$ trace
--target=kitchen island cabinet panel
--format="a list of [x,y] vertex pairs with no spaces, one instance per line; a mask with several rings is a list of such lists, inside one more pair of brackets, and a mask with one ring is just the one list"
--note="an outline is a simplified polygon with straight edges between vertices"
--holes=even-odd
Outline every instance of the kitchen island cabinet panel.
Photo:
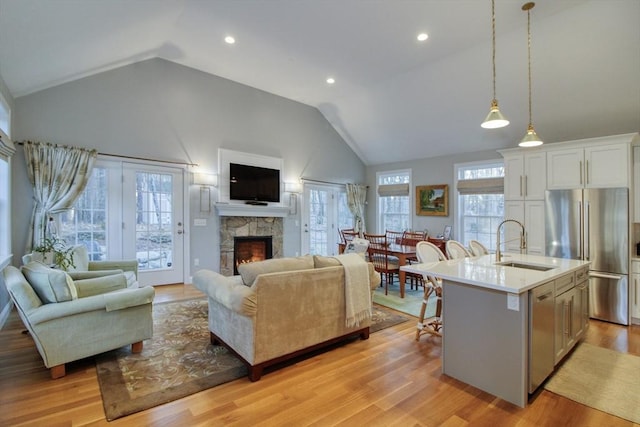
[[[528,315],[528,293],[512,294],[445,280],[443,288],[443,300],[445,304],[443,311],[443,322],[444,326],[442,362],[443,373],[495,395],[522,407],[526,406],[528,395],[527,365]],[[513,300],[512,304],[518,306],[518,311],[508,308],[508,297]]]

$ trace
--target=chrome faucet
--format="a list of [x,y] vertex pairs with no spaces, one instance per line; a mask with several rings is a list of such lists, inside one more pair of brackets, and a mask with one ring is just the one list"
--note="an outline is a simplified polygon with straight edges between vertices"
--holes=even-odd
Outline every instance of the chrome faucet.
[[[496,237],[497,235],[496,246],[496,261],[501,261],[502,255],[500,249],[501,242],[500,235],[500,230],[503,224],[510,222],[514,222],[518,224],[521,228],[520,241],[520,246],[521,254],[526,248],[525,233],[525,229],[523,224],[517,220],[511,219],[507,219],[502,221],[497,228]],[[503,242],[507,243],[508,241]]]

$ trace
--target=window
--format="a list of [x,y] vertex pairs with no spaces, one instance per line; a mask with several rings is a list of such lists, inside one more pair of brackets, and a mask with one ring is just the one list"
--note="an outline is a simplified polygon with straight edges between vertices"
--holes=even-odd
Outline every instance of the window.
[[7,136],[11,135],[10,131],[11,117],[11,110],[7,102],[0,92],[0,130],[4,132]]
[[11,252],[11,202],[10,198],[11,192],[11,158],[15,151],[15,147],[3,130],[0,128],[0,270],[9,263]]
[[471,239],[479,241],[491,250],[495,252],[495,231],[504,216],[504,202],[503,187],[504,169],[502,161],[497,160],[485,162],[456,165],[456,170],[458,197],[458,220],[459,240],[467,244]]
[[377,174],[378,212],[378,232],[383,233],[387,230],[403,231],[411,228],[411,205],[410,201],[411,173],[410,169],[397,171],[380,172]]

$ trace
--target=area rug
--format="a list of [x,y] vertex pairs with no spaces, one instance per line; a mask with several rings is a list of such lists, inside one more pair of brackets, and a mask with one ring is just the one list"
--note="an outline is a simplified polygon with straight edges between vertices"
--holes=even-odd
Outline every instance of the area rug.
[[544,388],[549,391],[593,408],[636,423],[640,425],[640,357],[610,350],[585,343],[581,343],[546,384]]
[[[387,296],[384,292],[384,287],[377,287],[373,297],[374,303],[408,314],[418,318],[421,308],[424,294],[423,287],[416,290],[411,290],[409,285],[405,286],[405,298],[400,298],[400,293],[399,286],[396,282],[389,287]],[[436,305],[436,298],[433,294],[428,301],[425,319],[435,315]]]
[[[154,324],[154,337],[145,341],[143,351],[138,354],[132,354],[129,346],[100,355],[96,358],[97,374],[102,396],[106,419],[110,421],[137,412],[166,403],[247,375],[247,369],[243,363],[223,347],[210,345],[207,318],[207,298],[200,298],[191,300],[154,304],[153,310]],[[408,317],[374,305],[371,333],[407,321]]]

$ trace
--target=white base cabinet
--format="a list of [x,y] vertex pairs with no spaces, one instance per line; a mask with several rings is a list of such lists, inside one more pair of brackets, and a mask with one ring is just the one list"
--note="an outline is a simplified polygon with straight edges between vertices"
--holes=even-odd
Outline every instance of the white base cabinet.
[[632,260],[632,274],[630,274],[630,292],[629,296],[630,300],[630,315],[632,324],[640,324],[640,260]]

